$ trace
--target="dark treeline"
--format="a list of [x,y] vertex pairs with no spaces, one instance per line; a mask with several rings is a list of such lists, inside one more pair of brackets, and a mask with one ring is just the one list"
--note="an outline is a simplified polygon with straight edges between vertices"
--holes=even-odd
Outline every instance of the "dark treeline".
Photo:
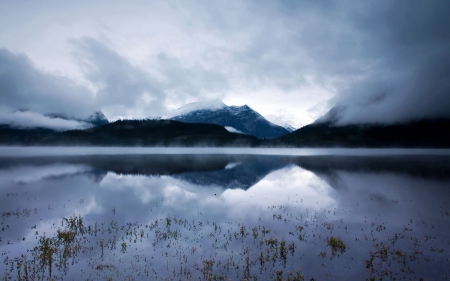
[[0,128],[0,145],[38,146],[171,146],[244,147],[382,147],[427,148],[450,148],[450,119],[429,119],[409,123],[385,125],[381,124],[374,124],[337,126],[330,123],[314,123],[301,128],[291,133],[275,139],[259,139],[253,136],[228,132],[224,127],[211,124],[186,123],[170,120],[123,120],[92,128],[81,130],[73,130],[58,132],[47,129],[23,129],[15,128],[5,125]]
[[82,130],[72,130],[61,132],[57,132],[45,129],[18,129],[7,127],[0,129],[0,144],[17,145],[33,146],[37,145],[48,146],[254,146],[259,143],[258,139],[253,136],[231,133],[221,126],[209,124],[193,124],[185,123],[169,120],[122,120],[100,126]]

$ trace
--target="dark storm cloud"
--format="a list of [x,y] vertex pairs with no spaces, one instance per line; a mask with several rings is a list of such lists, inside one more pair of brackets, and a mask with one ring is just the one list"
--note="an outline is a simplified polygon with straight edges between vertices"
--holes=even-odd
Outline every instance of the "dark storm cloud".
[[85,88],[77,85],[72,81],[66,78],[49,74],[35,68],[31,61],[24,55],[16,55],[5,49],[0,49],[0,103],[2,111],[7,110],[18,109],[46,114],[51,113],[64,113],[69,116],[82,117],[86,117],[94,111],[98,109],[93,104],[92,94]]
[[340,123],[378,122],[383,123],[399,122],[417,119],[439,117],[450,117],[450,48],[450,4],[446,1],[398,1],[392,2],[376,1],[366,1],[346,7],[348,22],[357,29],[355,40],[350,39],[349,50],[354,50],[355,55],[348,56],[348,52],[343,52],[342,59],[355,59],[359,63],[366,63],[367,67],[362,72],[362,78],[354,81],[334,100],[339,105],[344,105],[347,109],[341,117]]
[[348,78],[361,72],[361,65],[358,60],[366,59],[361,52],[361,48],[353,43],[361,37],[363,33],[350,23],[344,14],[344,8],[330,2],[312,1],[281,1],[279,2],[264,2],[268,5],[261,7],[256,7],[257,3],[249,9],[249,13],[257,13],[256,19],[249,19],[246,24],[254,27],[255,32],[250,35],[251,39],[245,49],[235,54],[235,62],[245,64],[246,75],[264,84],[272,84],[287,90],[302,86],[308,83],[306,76],[313,76],[321,84],[325,84],[326,78]]
[[264,27],[251,35],[252,39],[245,49],[235,53],[235,63],[244,65],[244,75],[250,81],[256,80],[263,84],[274,84],[286,90],[306,84],[305,77],[311,76],[324,86],[331,79],[337,94],[330,102],[330,107],[337,105],[347,107],[341,118],[340,123],[378,122],[385,123],[398,122],[433,117],[450,117],[450,24],[450,3],[446,1],[281,1],[274,3],[264,2],[263,6],[259,1],[248,9],[266,20],[253,17],[244,22],[249,25],[258,25]]

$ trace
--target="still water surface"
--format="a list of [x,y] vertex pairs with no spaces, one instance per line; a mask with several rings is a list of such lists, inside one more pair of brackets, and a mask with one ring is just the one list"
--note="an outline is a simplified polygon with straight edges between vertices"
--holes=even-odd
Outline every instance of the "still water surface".
[[53,153],[30,149],[12,151],[4,147],[0,152],[0,247],[2,262],[0,266],[2,277],[8,280],[18,280],[26,277],[30,280],[155,280],[244,280],[330,280],[403,279],[446,280],[450,278],[450,156],[444,151],[408,150],[392,153],[371,151],[346,153],[276,153],[269,151],[262,153],[235,153],[214,151],[210,154],[158,151],[136,155],[130,150],[102,153],[89,152]]

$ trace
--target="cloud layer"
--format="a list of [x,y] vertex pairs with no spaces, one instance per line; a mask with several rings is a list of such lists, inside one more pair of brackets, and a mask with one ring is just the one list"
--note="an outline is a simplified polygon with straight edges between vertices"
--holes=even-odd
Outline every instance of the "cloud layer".
[[86,115],[101,109],[108,118],[139,118],[162,115],[189,102],[218,98],[231,105],[247,104],[279,124],[290,123],[298,127],[314,121],[334,105],[345,105],[347,109],[341,119],[340,123],[374,122],[389,123],[436,116],[449,116],[450,108],[450,28],[450,5],[444,0],[414,2],[408,1],[337,1],[220,1],[212,3],[205,1],[154,1],[147,3],[113,3],[100,1],[77,3],[30,3],[26,9],[20,4],[0,1],[0,41],[5,49],[0,50],[0,103],[11,110],[24,109],[43,114],[56,111],[74,115]]
[[450,54],[450,31],[447,27],[450,23],[450,5],[442,1],[420,2],[412,2],[398,1],[386,6],[369,5],[365,8],[361,18],[356,24],[361,24],[370,31],[365,48],[365,57],[375,57],[374,62],[360,81],[354,81],[347,89],[342,91],[337,99],[337,105],[344,105],[348,108],[339,122],[344,123],[374,122],[383,123],[401,122],[417,119],[440,117],[450,117]]
[[74,129],[81,129],[91,127],[92,125],[85,122],[72,120],[67,120],[59,118],[52,118],[41,114],[36,112],[26,111],[18,111],[0,110],[0,124],[5,124],[10,126],[14,128],[48,128],[59,131],[62,131]]

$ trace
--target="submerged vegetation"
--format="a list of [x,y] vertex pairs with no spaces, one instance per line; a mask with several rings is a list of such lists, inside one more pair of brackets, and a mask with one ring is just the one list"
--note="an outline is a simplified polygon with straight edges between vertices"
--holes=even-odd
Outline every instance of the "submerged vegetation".
[[333,258],[336,254],[337,253],[339,254],[343,254],[346,250],[346,246],[344,242],[341,237],[337,237],[331,236],[327,241],[328,244],[331,248]]
[[[336,228],[345,230],[349,239],[352,236],[342,221],[331,223],[319,223],[316,213],[299,222],[285,206],[272,206],[274,226],[259,224],[248,229],[244,223],[188,220],[180,217],[168,215],[147,224],[141,224],[137,222],[121,224],[117,221],[87,223],[81,214],[62,219],[60,225],[53,225],[50,233],[42,235],[36,230],[37,245],[16,257],[11,257],[3,252],[5,269],[1,280],[60,280],[78,278],[82,280],[234,280],[320,280],[324,279],[335,280],[342,276],[334,270],[343,263],[352,260],[350,264],[358,272],[365,272],[368,280],[396,280],[404,277],[410,280],[420,279],[415,270],[422,262],[439,261],[449,264],[448,258],[444,259],[444,249],[431,247],[427,250],[428,237],[424,240],[414,236],[410,230],[406,233],[395,233],[392,237],[378,235],[386,230],[385,226],[371,223],[369,230],[370,239],[364,231],[364,241],[354,237],[357,241],[372,245],[373,250],[366,254],[364,264],[354,261],[352,254],[356,257],[362,253],[348,247],[341,236],[324,237],[316,230],[321,226],[323,230],[333,233]],[[341,257],[344,253],[348,256],[340,262]],[[4,216],[2,224],[11,217]],[[316,260],[311,254],[318,251]]]
[[[55,176],[35,176],[32,169],[20,169],[16,178],[4,180],[0,185],[0,255],[0,280],[316,280],[449,280],[450,244],[448,233],[450,225],[450,213],[448,177],[433,181],[413,182],[408,174],[407,181],[392,180],[391,185],[385,180],[361,187],[362,180],[378,178],[384,165],[375,165],[378,170],[373,177],[358,177],[357,184],[337,185],[335,189],[297,167],[287,169],[289,181],[277,181],[270,175],[256,188],[252,177],[248,189],[221,189],[211,185],[197,185],[167,176],[121,175],[128,173],[140,174],[133,161],[127,162],[118,157],[108,159],[108,163],[120,171],[106,175],[104,166],[95,166],[94,174],[84,169],[63,169]],[[184,166],[210,167],[212,171],[239,161],[189,161],[193,158],[183,158],[184,163],[173,166],[179,161],[165,162],[164,171],[171,175],[172,169],[185,172]],[[326,167],[318,170],[323,172],[346,166],[339,162],[326,161]],[[221,177],[246,179],[246,173],[232,174],[234,168],[229,168]],[[254,166],[243,164],[236,166],[252,175],[256,174]],[[139,164],[148,168],[153,158],[145,158]],[[304,160],[305,165],[315,166],[318,162]],[[59,165],[44,166],[40,171],[52,169]],[[352,170],[345,170],[344,177],[356,173]],[[283,184],[290,182],[296,185],[292,188]],[[334,182],[336,174],[328,173]],[[152,164],[161,166],[161,161]],[[198,173],[196,179],[203,179]]]

